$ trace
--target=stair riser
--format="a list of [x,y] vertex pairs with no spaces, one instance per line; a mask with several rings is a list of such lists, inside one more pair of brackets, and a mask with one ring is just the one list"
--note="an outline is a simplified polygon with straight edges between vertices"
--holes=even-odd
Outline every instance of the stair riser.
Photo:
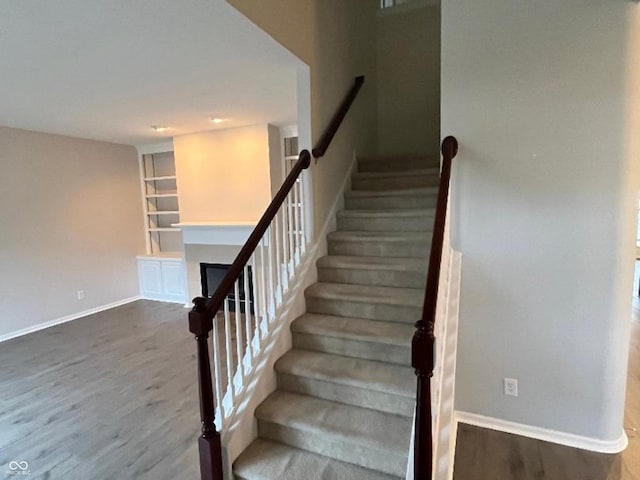
[[426,231],[433,231],[434,216],[426,216],[398,217],[381,217],[377,218],[349,217],[342,217],[338,216],[337,222],[338,230],[347,231],[370,231],[374,232],[389,231],[403,231],[407,232]]
[[383,195],[377,196],[363,196],[355,197],[345,196],[345,209],[365,209],[369,210],[384,209],[416,209],[435,208],[437,199],[435,194],[427,195],[411,195],[387,196]]
[[258,429],[260,437],[265,438],[288,445],[364,467],[404,478],[406,470],[407,458],[365,445],[356,444],[346,441],[339,436],[301,430],[280,425],[260,419],[258,419]]
[[[348,268],[338,268],[318,267],[318,271],[319,281],[323,282],[364,285],[379,286],[385,286],[403,288],[424,288],[426,281],[426,273],[420,272],[395,271],[391,270],[379,270]],[[426,258],[424,261],[426,266]]]
[[389,159],[385,161],[360,159],[358,161],[358,172],[394,172],[412,170],[417,170],[431,168],[439,168],[439,160],[435,159],[405,158],[403,159]]
[[377,178],[355,177],[352,180],[352,190],[394,190],[410,188],[427,187],[437,186],[440,178],[436,175],[416,175],[412,176],[408,175],[406,176]]
[[411,365],[411,350],[409,344],[405,347],[400,346],[361,341],[327,336],[293,332],[293,344],[294,348],[333,354],[349,357],[373,360],[407,366]]
[[338,402],[345,404],[377,410],[407,417],[412,417],[414,412],[414,401],[406,397],[354,387],[296,375],[277,373],[278,389]]
[[393,257],[413,257],[426,258],[430,247],[430,242],[424,241],[368,241],[364,239],[361,241],[346,241],[329,239],[329,254],[343,256],[370,256]]
[[307,297],[306,302],[308,312],[326,314],[347,317],[370,319],[413,324],[421,317],[422,311],[422,307],[381,304],[376,304],[343,300],[328,299],[313,297]]

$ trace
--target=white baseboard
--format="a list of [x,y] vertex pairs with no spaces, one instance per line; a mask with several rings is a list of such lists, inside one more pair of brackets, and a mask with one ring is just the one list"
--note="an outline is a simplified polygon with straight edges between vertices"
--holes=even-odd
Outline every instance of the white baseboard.
[[628,446],[628,439],[623,429],[619,438],[615,440],[603,440],[532,426],[522,424],[466,412],[456,411],[456,419],[458,423],[464,423],[484,428],[541,440],[548,442],[600,453],[614,454],[622,451]]
[[5,334],[0,336],[0,343],[5,341],[25,335],[61,324],[110,309],[127,304],[142,298],[138,295],[93,308],[55,319],[34,325],[30,327]]
[[458,434],[458,422],[454,412],[454,419],[452,431],[451,445],[450,452],[450,467],[448,471],[446,480],[454,480],[454,473],[456,450],[457,446]]

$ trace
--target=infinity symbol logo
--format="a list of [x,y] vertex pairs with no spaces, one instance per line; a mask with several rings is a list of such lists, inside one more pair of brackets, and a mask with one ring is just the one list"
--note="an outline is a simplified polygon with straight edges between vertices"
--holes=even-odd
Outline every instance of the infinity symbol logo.
[[18,462],[16,461],[11,461],[9,464],[9,468],[11,471],[15,471],[19,470],[21,471],[25,471],[27,470],[29,466],[27,462],[25,461]]

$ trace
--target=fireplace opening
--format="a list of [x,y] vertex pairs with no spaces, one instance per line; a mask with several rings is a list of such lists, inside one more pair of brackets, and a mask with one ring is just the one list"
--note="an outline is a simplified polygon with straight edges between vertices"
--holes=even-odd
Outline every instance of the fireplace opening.
[[[202,293],[203,297],[209,297],[213,295],[225,276],[231,265],[210,263],[200,263],[200,270]],[[245,291],[244,270],[238,278],[239,311],[243,314],[248,303],[251,314],[254,314],[253,295],[252,266],[247,266],[245,271],[248,273],[247,284],[249,292],[247,296]],[[229,311],[238,311],[236,308],[236,301],[233,287],[227,296],[229,300]]]

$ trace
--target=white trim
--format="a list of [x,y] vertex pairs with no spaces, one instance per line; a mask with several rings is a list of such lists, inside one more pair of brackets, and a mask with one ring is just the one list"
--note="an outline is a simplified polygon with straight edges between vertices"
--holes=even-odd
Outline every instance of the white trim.
[[476,426],[489,429],[536,439],[548,442],[600,453],[614,454],[622,452],[628,446],[628,439],[626,434],[623,429],[619,438],[615,440],[602,440],[539,427],[531,426],[466,412],[456,411],[456,419],[457,423],[465,423]]
[[127,304],[142,299],[139,295],[110,303],[69,315],[45,322],[0,336],[0,343],[15,338],[26,335],[31,333],[75,320],[87,316]]
[[136,146],[139,155],[152,154],[170,152],[174,151],[173,139],[165,141],[151,144],[140,145]]
[[454,419],[452,429],[451,439],[450,458],[450,464],[446,480],[454,480],[453,476],[454,474],[455,459],[456,453],[458,435],[458,422],[456,418],[454,412]]
[[144,178],[145,177],[144,154],[139,152],[138,155],[140,186],[140,190],[143,208],[142,210],[143,220],[145,239],[146,253],[149,254],[152,252],[151,239],[149,234],[150,224],[150,217],[147,215],[148,211],[148,200],[146,195],[147,189]]
[[383,8],[379,8],[377,12],[377,17],[383,17],[391,15],[404,13],[421,8],[430,7],[440,7],[441,5],[440,0],[413,0],[398,4],[391,7]]
[[281,127],[280,126],[281,139],[292,137],[298,137],[298,127],[297,123],[292,125],[288,125]]
[[178,223],[171,226],[182,229],[183,244],[216,245],[244,245],[256,225],[256,222],[238,222],[234,223],[208,222],[190,222],[186,223]]

